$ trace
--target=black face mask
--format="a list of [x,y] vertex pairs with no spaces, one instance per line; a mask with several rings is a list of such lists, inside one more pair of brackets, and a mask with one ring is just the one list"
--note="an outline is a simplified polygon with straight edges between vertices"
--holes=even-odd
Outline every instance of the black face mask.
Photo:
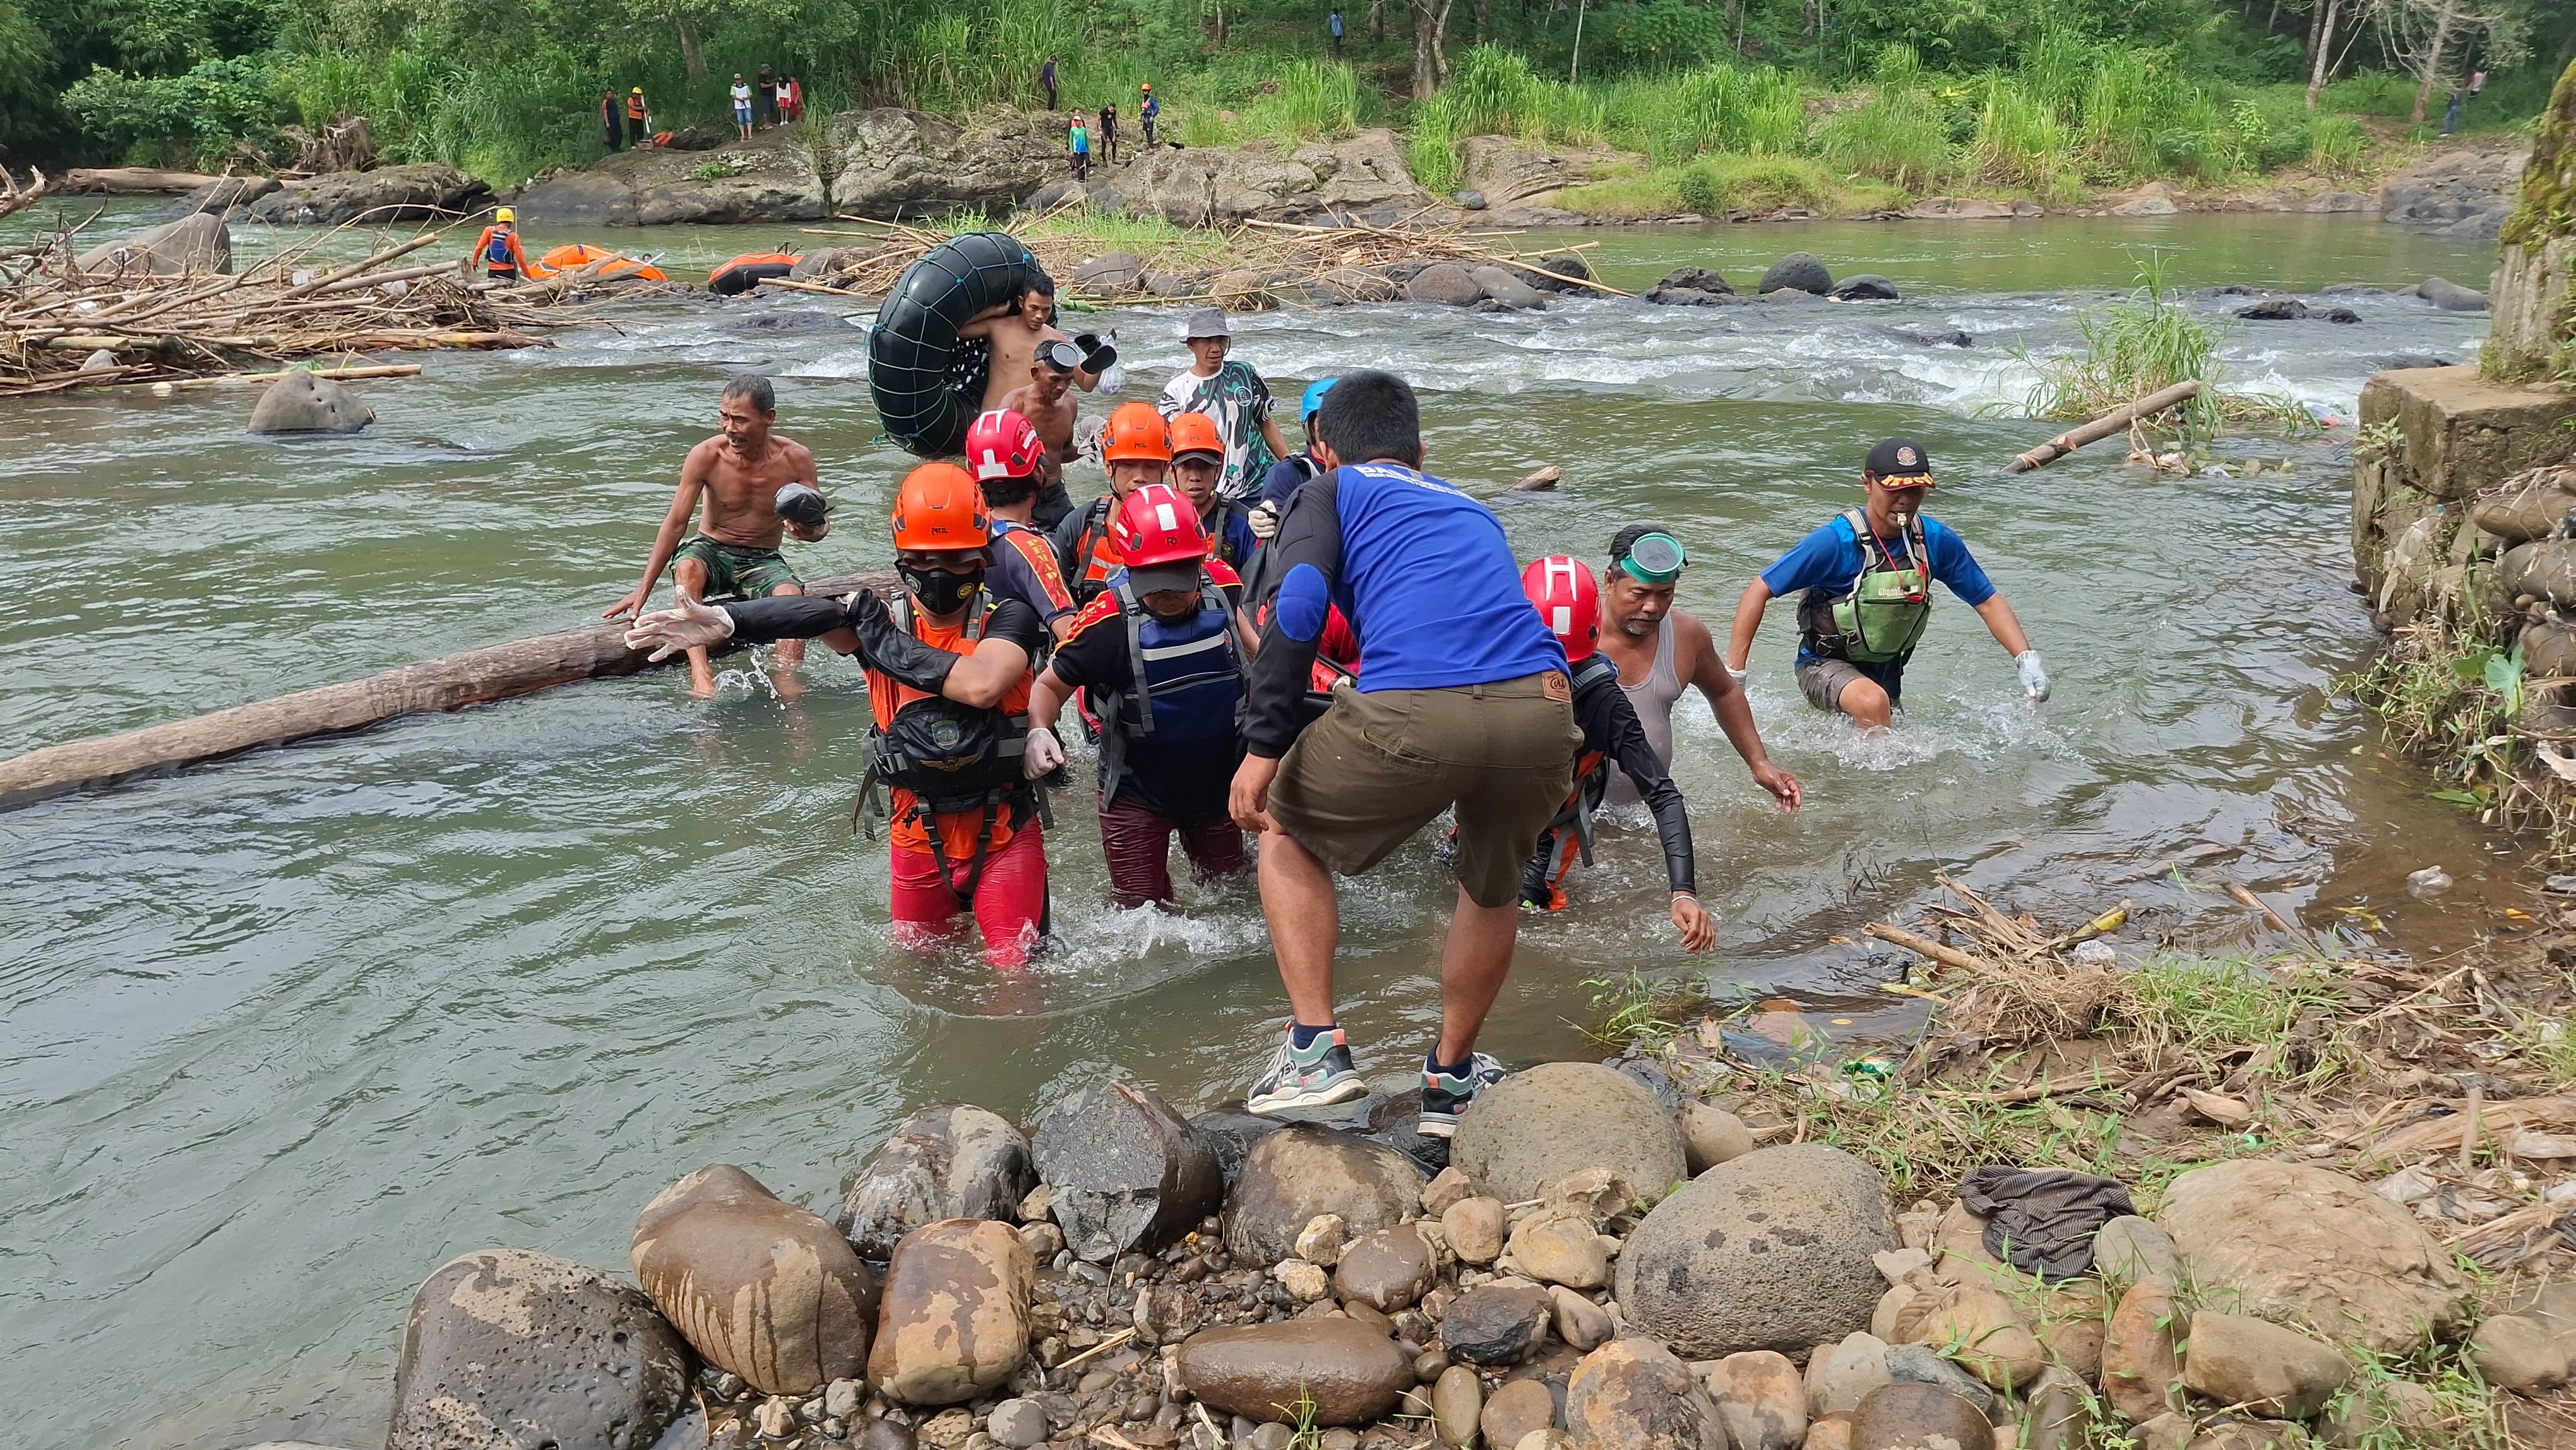
[[979,566],[966,573],[954,573],[899,564],[896,571],[927,613],[944,616],[960,612],[983,583],[985,570]]

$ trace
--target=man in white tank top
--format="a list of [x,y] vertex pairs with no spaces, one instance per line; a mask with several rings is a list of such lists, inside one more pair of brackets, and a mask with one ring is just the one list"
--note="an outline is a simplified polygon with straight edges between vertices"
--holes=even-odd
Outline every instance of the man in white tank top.
[[[1619,679],[1658,758],[1672,765],[1672,710],[1688,686],[1696,686],[1708,701],[1717,722],[1758,783],[1775,798],[1783,812],[1795,813],[1803,799],[1798,781],[1769,761],[1741,687],[1725,666],[1706,625],[1674,604],[1677,581],[1688,560],[1683,546],[1670,535],[1648,525],[1631,525],[1614,536],[1604,581],[1601,650],[1619,669]],[[1635,785],[1613,764],[1607,800],[1617,805],[1640,801]]]

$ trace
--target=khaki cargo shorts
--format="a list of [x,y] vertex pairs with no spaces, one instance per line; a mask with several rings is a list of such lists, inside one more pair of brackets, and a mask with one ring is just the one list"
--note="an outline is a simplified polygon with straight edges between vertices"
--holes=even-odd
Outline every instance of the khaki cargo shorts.
[[1807,702],[1821,710],[1838,711],[1841,693],[1852,683],[1866,679],[1880,685],[1893,703],[1901,703],[1902,665],[1893,663],[1864,666],[1842,659],[1823,659],[1813,663],[1794,666],[1793,673]]
[[1565,803],[1582,737],[1574,721],[1566,675],[1551,671],[1502,682],[1424,690],[1359,691],[1346,683],[1335,689],[1330,709],[1300,735],[1283,760],[1269,800],[1277,825],[1339,874],[1356,875],[1378,864],[1445,809],[1456,807],[1458,876],[1472,901],[1490,908],[1517,901],[1521,875],[1541,833]]

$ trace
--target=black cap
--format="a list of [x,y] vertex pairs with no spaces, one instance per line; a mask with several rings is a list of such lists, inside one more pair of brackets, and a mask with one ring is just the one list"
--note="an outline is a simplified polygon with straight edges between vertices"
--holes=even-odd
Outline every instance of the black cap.
[[1904,481],[1904,486],[1913,486],[1918,480],[1921,486],[1929,487],[1932,483],[1932,463],[1920,444],[1911,439],[1899,437],[1882,440],[1871,449],[1864,466],[1866,474],[1883,482]]

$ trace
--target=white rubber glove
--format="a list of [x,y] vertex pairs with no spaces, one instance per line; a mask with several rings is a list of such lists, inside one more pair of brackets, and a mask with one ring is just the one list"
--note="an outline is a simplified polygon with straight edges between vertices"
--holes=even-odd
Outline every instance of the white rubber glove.
[[1024,742],[1024,774],[1027,779],[1036,780],[1044,777],[1062,766],[1066,759],[1065,751],[1053,731],[1046,727],[1031,727]]
[[2021,683],[2030,699],[2045,702],[2050,696],[2050,681],[2038,652],[2030,648],[2014,658]]
[[1276,535],[1280,521],[1279,511],[1272,503],[1265,501],[1248,510],[1247,521],[1250,529],[1257,539],[1266,542]]
[[629,649],[653,649],[650,660],[657,663],[687,649],[709,647],[722,643],[735,633],[735,623],[728,612],[681,595],[672,609],[643,614],[623,637]]

